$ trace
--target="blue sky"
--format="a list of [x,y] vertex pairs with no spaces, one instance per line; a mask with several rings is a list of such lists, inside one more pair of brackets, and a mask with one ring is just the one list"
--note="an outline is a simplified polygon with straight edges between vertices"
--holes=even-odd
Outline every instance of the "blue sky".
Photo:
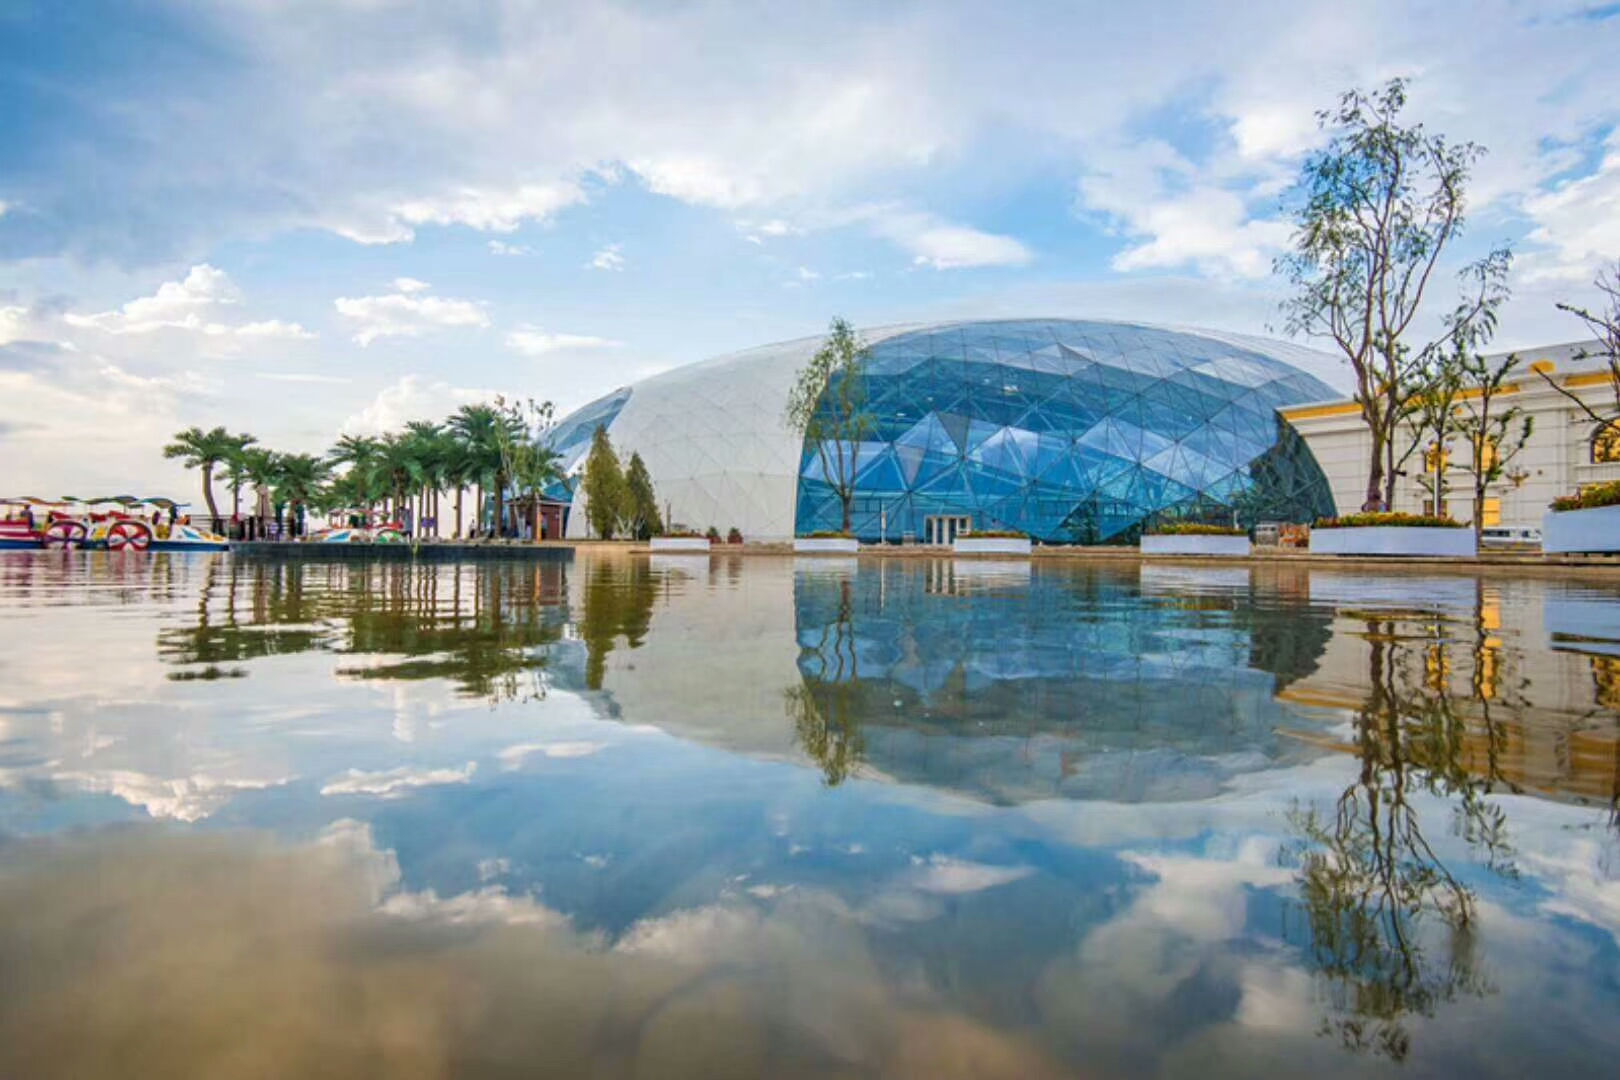
[[1570,339],[1579,330],[1552,303],[1586,299],[1594,270],[1620,253],[1620,74],[1611,62],[1620,34],[1616,8],[1588,3],[1450,3],[1054,4],[431,3],[414,0],[193,0],[189,3],[0,1],[0,436],[5,487],[42,493],[193,488],[156,448],[178,426],[223,423],[286,449],[321,449],[340,431],[379,430],[498,392],[552,399],[564,410],[656,370],[733,349],[818,332],[835,313],[865,325],[927,317],[1057,315],[1129,318],[1263,332],[1278,320],[1270,262],[1288,239],[1279,199],[1318,136],[1312,115],[1347,87],[1408,75],[1414,114],[1447,134],[1487,145],[1463,256],[1504,240],[1517,246],[1516,298],[1499,338],[1506,347]]

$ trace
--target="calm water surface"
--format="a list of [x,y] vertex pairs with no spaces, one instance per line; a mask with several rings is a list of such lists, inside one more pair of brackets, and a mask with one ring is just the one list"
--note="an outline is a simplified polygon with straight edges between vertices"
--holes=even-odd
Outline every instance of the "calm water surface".
[[836,1076],[1613,1075],[1620,1052],[1620,591],[1530,580],[1305,571],[705,557],[434,565],[234,561],[228,556],[0,554],[0,1076]]

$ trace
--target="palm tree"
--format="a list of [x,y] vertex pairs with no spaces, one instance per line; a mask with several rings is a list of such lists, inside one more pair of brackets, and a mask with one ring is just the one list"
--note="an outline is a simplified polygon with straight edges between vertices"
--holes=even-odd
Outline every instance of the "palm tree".
[[300,509],[321,499],[323,486],[330,472],[330,465],[323,458],[309,454],[278,454],[275,459],[276,468],[275,489],[277,496],[289,506],[292,520],[296,523],[300,517]]
[[256,492],[255,508],[252,516],[259,521],[257,532],[262,534],[263,523],[270,515],[271,492],[278,474],[276,453],[262,446],[248,446],[241,452],[239,464],[247,483],[252,484]]
[[240,499],[241,489],[249,480],[246,468],[246,453],[249,447],[257,443],[256,437],[251,434],[243,433],[232,438],[232,448],[225,462],[227,476],[233,499],[233,519],[240,517]]
[[246,443],[239,443],[238,439],[251,439],[251,436],[233,436],[221,425],[206,432],[195,426],[175,434],[173,442],[163,448],[163,454],[166,459],[182,459],[186,468],[197,468],[201,470],[204,497],[211,518],[217,527],[219,515],[212,488],[213,472],[216,466],[229,459],[233,451],[237,451]]
[[346,466],[356,504],[362,507],[369,518],[374,497],[372,493],[375,470],[381,454],[381,440],[375,437],[362,435],[343,435],[328,453],[328,461],[335,466]]
[[417,503],[416,513],[417,533],[421,532],[421,523],[429,514],[428,501],[430,492],[435,492],[439,477],[444,432],[439,424],[428,421],[412,421],[407,424],[404,437],[409,450],[408,468],[415,488]]
[[[483,496],[486,485],[493,480],[499,486],[501,467],[499,431],[503,421],[499,410],[488,404],[468,404],[461,407],[448,421],[449,428],[459,440],[467,457],[465,476],[478,487],[475,515],[481,526]],[[497,491],[497,531],[503,508]]]

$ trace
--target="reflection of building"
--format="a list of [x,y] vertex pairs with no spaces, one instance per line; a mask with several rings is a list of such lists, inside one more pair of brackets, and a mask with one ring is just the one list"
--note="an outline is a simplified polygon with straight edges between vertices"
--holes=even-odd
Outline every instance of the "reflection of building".
[[[1458,767],[1497,788],[1609,804],[1620,794],[1620,726],[1613,654],[1620,642],[1575,638],[1559,628],[1584,608],[1552,589],[1522,583],[1500,584],[1469,578],[1402,578],[1404,597],[1391,590],[1391,580],[1350,575],[1312,574],[1313,596],[1331,597],[1336,610],[1331,635],[1313,674],[1280,692],[1280,699],[1293,705],[1359,712],[1369,709],[1374,665],[1391,680],[1394,692],[1376,708],[1394,708],[1406,720],[1440,712],[1455,731],[1452,762],[1424,759],[1436,751],[1414,741],[1414,764],[1429,768]],[[1353,753],[1350,744],[1326,738],[1318,744]],[[1583,622],[1590,632],[1602,628],[1600,622]]]
[[[1307,520],[1334,510],[1323,475],[1276,409],[1334,393],[1317,375],[1331,369],[1323,355],[1284,343],[1212,332],[1074,320],[1025,320],[942,324],[871,331],[863,394],[875,426],[856,454],[854,528],[865,539],[939,536],[961,527],[1019,529],[1045,541],[1102,542],[1129,536],[1151,515],[1195,515],[1230,520],[1235,509],[1273,520]],[[816,452],[785,426],[785,405],[796,374],[821,343],[809,338],[740,353],[672,371],[606,396],[561,421],[552,439],[568,470],[579,469],[596,426],[605,425],[622,455],[640,452],[673,519],[700,528],[738,526],[749,538],[776,538],[840,526],[839,504]],[[585,535],[587,516],[573,512],[569,535]]]
[[[1534,418],[1534,431],[1524,449],[1507,464],[1505,477],[1490,486],[1484,509],[1484,524],[1539,527],[1550,501],[1592,483],[1620,480],[1620,439],[1596,426],[1584,412],[1530,368],[1535,364],[1603,415],[1612,410],[1615,398],[1605,362],[1573,358],[1597,343],[1537,347],[1520,352],[1525,361],[1492,410],[1494,414],[1517,405]],[[1355,402],[1340,400],[1284,407],[1280,413],[1304,437],[1331,483],[1333,497],[1342,513],[1359,508],[1364,500],[1371,440]],[[1397,483],[1393,510],[1416,512],[1428,509],[1434,468],[1444,468],[1447,498],[1442,510],[1460,521],[1472,521],[1471,448],[1456,436],[1439,458],[1419,447]]]

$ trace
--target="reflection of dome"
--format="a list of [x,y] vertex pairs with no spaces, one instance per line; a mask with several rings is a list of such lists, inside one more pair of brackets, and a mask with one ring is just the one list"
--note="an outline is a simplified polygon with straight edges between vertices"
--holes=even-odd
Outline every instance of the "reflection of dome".
[[[1125,535],[1155,514],[1229,517],[1235,507],[1264,518],[1302,520],[1334,511],[1326,480],[1300,438],[1277,417],[1277,407],[1337,396],[1308,370],[1326,371],[1326,357],[1282,342],[1208,332],[1078,320],[1030,320],[938,324],[871,331],[866,396],[876,429],[859,451],[854,526],[862,537],[924,535],[930,516],[969,517],[974,528],[1016,528],[1048,541],[1100,542]],[[562,421],[554,440],[569,470],[580,466],[594,427],[605,423],[622,455],[640,452],[675,519],[692,526],[740,527],[749,537],[769,538],[839,527],[839,501],[822,476],[819,457],[785,426],[783,416],[793,377],[822,341],[812,338],[739,353],[672,371],[595,401]],[[583,535],[585,515],[573,513],[569,535]]]

